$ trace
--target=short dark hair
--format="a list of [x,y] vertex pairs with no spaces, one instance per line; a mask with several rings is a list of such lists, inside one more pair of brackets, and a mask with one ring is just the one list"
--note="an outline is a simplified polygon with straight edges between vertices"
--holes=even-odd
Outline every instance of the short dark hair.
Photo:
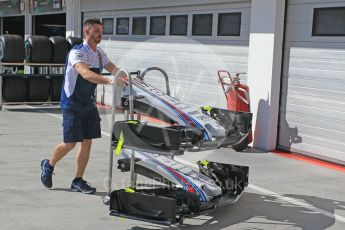
[[93,18],[85,20],[85,23],[84,21],[83,26],[92,26],[96,24],[101,25],[103,25],[101,21],[99,20],[101,19],[96,18]]

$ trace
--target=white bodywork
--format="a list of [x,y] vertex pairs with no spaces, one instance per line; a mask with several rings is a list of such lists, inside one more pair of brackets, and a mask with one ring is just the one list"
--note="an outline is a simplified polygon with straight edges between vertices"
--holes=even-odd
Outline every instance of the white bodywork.
[[[133,95],[141,95],[145,97],[139,100],[157,109],[176,122],[180,125],[185,126],[194,126],[198,128],[202,128],[206,130],[205,140],[212,140],[212,138],[221,137],[225,137],[225,129],[217,121],[202,113],[199,108],[196,108],[186,104],[168,95],[164,92],[154,87],[138,78],[133,78]],[[124,91],[123,95],[128,95],[128,86]]]
[[[214,180],[211,179],[176,161],[168,157],[156,154],[148,153],[140,151],[135,151],[135,157],[141,159],[136,164],[144,167],[157,173],[174,184],[178,187],[182,188],[188,191],[189,184],[199,196],[201,202],[207,202],[211,200],[215,197],[221,196],[222,192],[221,188],[215,184]],[[124,149],[122,152],[121,156],[126,159],[130,159],[132,150]]]

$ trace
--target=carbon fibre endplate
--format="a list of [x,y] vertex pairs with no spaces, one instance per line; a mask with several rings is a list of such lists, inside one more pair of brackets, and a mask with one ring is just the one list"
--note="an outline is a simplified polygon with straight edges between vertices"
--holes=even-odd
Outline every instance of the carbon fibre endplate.
[[164,221],[172,224],[178,222],[178,216],[186,214],[190,215],[199,213],[201,205],[197,194],[191,193],[182,189],[170,187],[171,188],[161,187],[163,188],[147,189],[141,189],[137,190],[131,189],[123,189],[112,191],[110,198],[110,210],[113,215],[119,214],[127,215],[127,217],[135,219],[141,218],[148,219],[152,221]]
[[220,147],[230,146],[238,143],[242,141],[246,138],[251,131],[252,125],[252,113],[248,112],[240,112],[217,108],[213,108],[209,107],[211,108],[207,109],[202,108],[203,113],[218,121],[226,130],[226,134],[224,138],[219,138],[218,142]]
[[248,186],[249,168],[248,166],[244,166],[229,164],[207,161],[198,161],[197,163],[199,167],[199,172],[202,174],[211,178],[215,181],[217,185],[221,187],[223,195],[229,194],[234,195],[240,195],[247,186]]
[[193,146],[202,141],[204,136],[204,130],[192,127],[178,126],[163,127],[153,126],[141,123],[137,121],[119,121],[114,123],[113,130],[113,144],[115,147],[118,143],[122,133],[123,140],[123,147],[131,149],[138,149],[142,151],[152,152],[153,151],[159,152],[160,151],[182,151],[188,148],[193,148]]

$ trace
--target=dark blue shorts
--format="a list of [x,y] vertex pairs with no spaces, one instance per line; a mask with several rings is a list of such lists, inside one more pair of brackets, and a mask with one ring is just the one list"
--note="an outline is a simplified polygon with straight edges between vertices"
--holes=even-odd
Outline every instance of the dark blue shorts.
[[100,123],[101,119],[97,109],[94,109],[83,113],[79,112],[63,111],[63,135],[64,143],[81,142],[85,139],[93,139],[101,137],[101,130]]

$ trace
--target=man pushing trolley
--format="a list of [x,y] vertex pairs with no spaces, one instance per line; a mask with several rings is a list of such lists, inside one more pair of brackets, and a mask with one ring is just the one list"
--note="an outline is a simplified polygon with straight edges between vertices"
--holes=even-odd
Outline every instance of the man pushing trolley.
[[[56,146],[50,159],[45,159],[41,161],[41,180],[43,185],[47,188],[51,188],[53,184],[52,177],[56,164],[66,155],[80,142],[80,146],[76,158],[76,174],[71,184],[71,190],[88,194],[96,193],[96,188],[92,187],[83,177],[90,155],[92,143],[92,139],[101,138],[100,117],[96,105],[96,100],[94,94],[97,84],[113,84],[114,80],[100,75],[103,68],[113,74],[118,71],[118,67],[111,62],[103,50],[96,46],[101,42],[103,30],[103,25],[99,19],[88,19],[83,23],[84,43],[74,46],[67,56],[66,60],[64,81],[62,87],[60,104],[63,115],[63,142]],[[126,79],[122,78],[117,78],[115,84],[120,85],[126,84]]]

